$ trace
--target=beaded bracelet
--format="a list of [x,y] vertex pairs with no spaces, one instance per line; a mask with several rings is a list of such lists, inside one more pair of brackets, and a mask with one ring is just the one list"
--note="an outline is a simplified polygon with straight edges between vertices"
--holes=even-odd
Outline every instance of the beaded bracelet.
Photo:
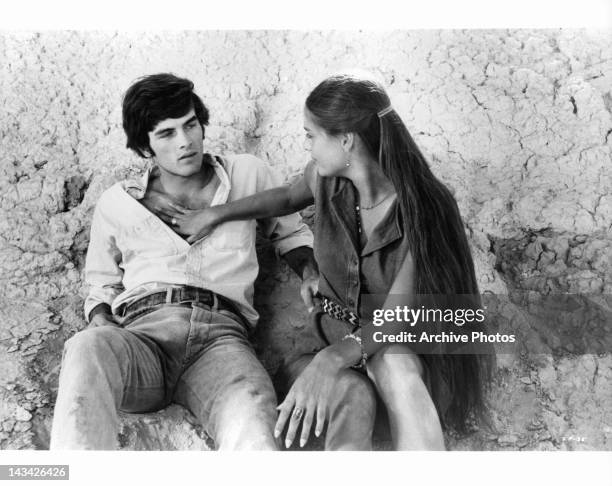
[[342,342],[348,339],[352,339],[356,341],[359,345],[361,353],[361,357],[358,363],[352,366],[352,368],[360,370],[365,370],[366,366],[366,362],[368,358],[368,356],[363,347],[361,338],[355,334],[349,333],[342,338]]

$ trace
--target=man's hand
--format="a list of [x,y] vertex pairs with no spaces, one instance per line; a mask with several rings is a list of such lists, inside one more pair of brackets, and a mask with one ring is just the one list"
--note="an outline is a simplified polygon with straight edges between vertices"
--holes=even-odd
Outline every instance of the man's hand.
[[313,311],[315,306],[315,299],[318,293],[319,278],[319,274],[317,270],[311,267],[306,267],[304,270],[303,279],[300,290],[301,296],[307,308],[309,313]]

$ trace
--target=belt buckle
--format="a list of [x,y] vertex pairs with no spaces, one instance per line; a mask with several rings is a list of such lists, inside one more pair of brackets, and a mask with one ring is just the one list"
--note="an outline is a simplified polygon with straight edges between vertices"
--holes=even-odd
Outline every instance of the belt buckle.
[[198,302],[211,308],[211,310],[217,310],[219,306],[218,298],[216,293],[205,289],[190,289],[194,295],[187,296],[187,287],[168,287],[166,290],[165,304],[177,303],[179,304],[187,302]]

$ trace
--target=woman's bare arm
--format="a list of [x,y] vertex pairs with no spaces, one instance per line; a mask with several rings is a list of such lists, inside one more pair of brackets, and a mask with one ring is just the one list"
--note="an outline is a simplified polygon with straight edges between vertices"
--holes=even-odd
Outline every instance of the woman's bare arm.
[[175,208],[167,208],[168,214],[163,215],[164,219],[184,234],[190,235],[187,241],[192,243],[206,236],[219,224],[230,221],[268,218],[282,216],[294,213],[314,203],[314,189],[316,177],[313,171],[313,164],[309,163],[303,174],[290,184],[260,192],[251,196],[228,203],[200,210],[179,211]]
[[289,184],[276,188],[261,192],[251,196],[228,203],[209,208],[215,215],[217,224],[230,221],[268,218],[282,216],[294,213],[314,203],[314,198],[303,174],[293,184]]

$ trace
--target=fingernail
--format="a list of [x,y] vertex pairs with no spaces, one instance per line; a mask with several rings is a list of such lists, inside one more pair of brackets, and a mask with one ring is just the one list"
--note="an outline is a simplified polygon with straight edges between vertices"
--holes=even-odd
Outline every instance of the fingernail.
[[274,438],[278,438],[280,434],[280,431],[277,429],[275,429],[274,432]]
[[309,307],[308,310],[309,314],[310,313],[314,310],[314,307]]
[[300,448],[303,448],[306,443],[306,440],[305,439],[301,439],[300,442]]
[[293,441],[287,440],[285,442],[285,447],[288,448],[291,446],[292,442]]
[[321,430],[320,429],[316,429],[315,432],[315,436],[318,437],[320,436],[321,432]]

